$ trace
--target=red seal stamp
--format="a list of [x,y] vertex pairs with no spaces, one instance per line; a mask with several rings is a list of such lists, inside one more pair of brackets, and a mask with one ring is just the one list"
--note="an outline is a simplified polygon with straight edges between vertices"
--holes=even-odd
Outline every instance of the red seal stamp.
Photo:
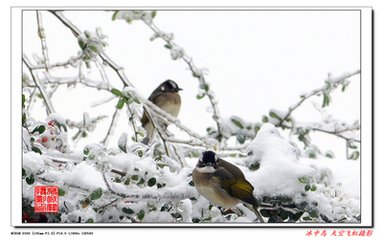
[[48,213],[57,213],[59,209],[59,202],[58,187],[56,186],[35,186],[34,191],[34,208],[35,212]]

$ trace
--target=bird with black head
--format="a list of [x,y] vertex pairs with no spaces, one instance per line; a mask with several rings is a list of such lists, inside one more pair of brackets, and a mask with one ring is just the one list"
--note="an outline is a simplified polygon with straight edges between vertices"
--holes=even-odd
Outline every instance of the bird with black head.
[[218,157],[216,153],[212,151],[204,151],[192,173],[193,182],[198,192],[214,204],[221,207],[226,208],[234,209],[238,203],[242,203],[255,213],[260,222],[264,222],[263,218],[258,210],[259,204],[253,194],[254,187],[247,181],[242,171],[236,166]]

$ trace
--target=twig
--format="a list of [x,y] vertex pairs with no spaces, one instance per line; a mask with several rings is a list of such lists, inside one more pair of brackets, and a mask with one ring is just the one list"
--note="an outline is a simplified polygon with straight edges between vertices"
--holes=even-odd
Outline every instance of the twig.
[[138,134],[136,125],[134,119],[135,116],[134,113],[131,109],[130,105],[128,104],[126,104],[129,111],[130,115],[129,119],[132,125],[135,136],[135,141],[138,142]]
[[36,11],[37,20],[38,30],[38,35],[40,39],[41,43],[42,53],[43,54],[45,70],[48,72],[49,71],[48,64],[49,66],[48,48],[46,42],[46,37],[44,27],[43,28],[42,16],[40,11]]
[[123,198],[125,198],[128,196],[122,193],[115,192],[111,187],[106,177],[105,171],[104,173],[103,171],[102,175],[104,182],[106,186],[111,193],[119,196]]
[[318,128],[310,128],[311,130],[325,133],[334,135],[347,141],[352,141],[360,143],[360,139],[356,139],[351,137],[348,137],[344,135],[341,134],[348,131],[353,131],[353,129],[349,129],[340,131],[335,131],[337,130],[332,131],[324,129]]
[[[353,129],[351,128],[339,130],[333,130],[333,131],[317,127],[306,127],[309,129],[313,131],[321,132],[333,135],[343,139],[347,141],[352,141],[359,142],[360,144],[360,139],[356,139],[352,137],[348,137],[341,134],[350,131],[359,130],[357,129]],[[291,130],[294,128],[292,127],[287,125],[283,125],[280,127],[285,128]],[[299,127],[300,126],[295,126],[295,128]]]
[[31,64],[28,59],[24,54],[22,58],[22,59],[24,63],[27,67],[28,68],[33,80],[35,84],[39,90],[45,103],[45,104],[47,111],[47,115],[49,115],[55,112],[54,108],[47,93],[46,93],[45,89],[39,80],[35,75],[32,69],[31,68],[32,64]]
[[109,141],[109,138],[113,135],[116,125],[116,121],[118,120],[119,114],[119,110],[120,109],[116,108],[114,114],[113,114],[111,122],[107,133],[105,137],[101,142],[104,146],[107,146]]
[[66,61],[53,63],[51,64],[35,65],[31,68],[34,70],[39,70],[49,68],[47,69],[62,68],[67,68],[69,66],[73,66],[77,61],[81,59],[81,55],[74,57],[72,57]]
[[[314,90],[309,93],[302,95],[300,100],[296,103],[294,105],[290,106],[288,111],[286,115],[280,120],[278,124],[276,124],[276,127],[281,127],[286,120],[291,116],[292,112],[298,108],[302,103],[311,97],[316,95],[326,90],[327,86],[324,86]],[[351,73],[347,74],[346,74],[333,81],[334,84],[336,84],[340,83],[346,79],[351,77],[360,73],[360,70],[357,70]]]

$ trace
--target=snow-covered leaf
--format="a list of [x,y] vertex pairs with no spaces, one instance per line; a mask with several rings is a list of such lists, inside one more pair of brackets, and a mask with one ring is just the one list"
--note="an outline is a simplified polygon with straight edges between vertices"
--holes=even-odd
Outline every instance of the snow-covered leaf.
[[43,125],[39,125],[37,126],[33,129],[31,133],[34,134],[32,133],[39,132],[37,133],[42,134],[46,129],[47,128]]
[[91,201],[92,200],[96,200],[100,198],[101,198],[101,197],[103,193],[102,189],[100,188],[98,188],[92,192],[89,197]]

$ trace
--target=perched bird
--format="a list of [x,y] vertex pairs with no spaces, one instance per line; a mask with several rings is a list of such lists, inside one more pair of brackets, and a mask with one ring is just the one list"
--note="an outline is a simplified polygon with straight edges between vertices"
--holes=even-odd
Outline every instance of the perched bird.
[[[177,83],[172,80],[166,80],[157,87],[151,94],[148,99],[150,101],[160,108],[174,117],[177,117],[179,113],[181,105],[181,98],[178,92],[182,90],[182,89],[178,87]],[[146,144],[153,138],[154,130],[154,126],[151,120],[148,116],[145,110],[141,120],[142,126],[144,127],[147,133],[147,137],[142,142]],[[166,123],[159,121],[161,127],[165,128],[167,127]]]
[[222,159],[217,157],[216,153],[212,151],[205,151],[202,155],[193,171],[192,176],[194,184],[198,192],[214,204],[226,208],[235,208],[237,204],[242,203],[255,213],[260,222],[265,222],[258,210],[258,203],[253,194],[254,187],[247,181],[242,171],[236,166]]

